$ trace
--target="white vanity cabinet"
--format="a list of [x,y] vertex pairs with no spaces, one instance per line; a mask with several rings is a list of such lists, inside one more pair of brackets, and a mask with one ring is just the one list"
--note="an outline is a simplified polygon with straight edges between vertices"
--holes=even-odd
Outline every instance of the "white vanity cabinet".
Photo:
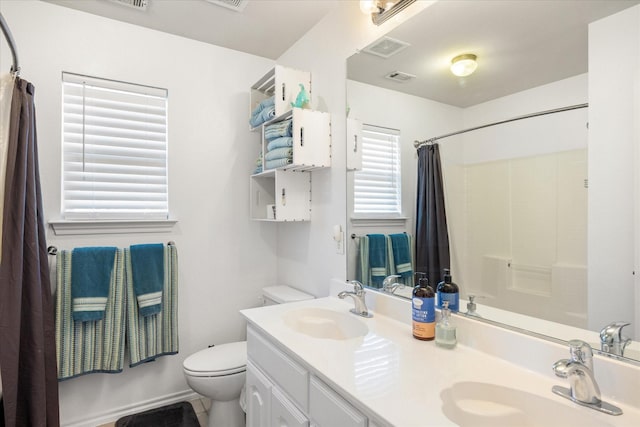
[[250,324],[247,331],[247,341],[248,355],[246,393],[247,399],[247,427],[278,427],[282,426],[299,427],[311,426],[316,427],[366,427],[373,424],[368,424],[368,418],[338,393],[316,376],[310,368],[297,361]]

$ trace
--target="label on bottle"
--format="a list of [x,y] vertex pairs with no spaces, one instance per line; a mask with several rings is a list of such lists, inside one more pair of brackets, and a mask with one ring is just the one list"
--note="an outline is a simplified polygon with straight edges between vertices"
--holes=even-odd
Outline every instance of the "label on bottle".
[[448,308],[452,311],[459,312],[459,293],[447,293],[439,291],[437,294],[438,298],[438,308],[443,308],[443,302],[448,301],[449,303]]
[[435,302],[434,298],[427,298],[413,297],[412,304],[413,335],[417,338],[422,339],[433,339],[435,336]]

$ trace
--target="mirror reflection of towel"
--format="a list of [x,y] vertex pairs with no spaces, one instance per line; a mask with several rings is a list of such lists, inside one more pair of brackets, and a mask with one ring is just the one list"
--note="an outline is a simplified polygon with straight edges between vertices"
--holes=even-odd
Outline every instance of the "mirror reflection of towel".
[[407,278],[412,279],[413,275],[409,237],[406,233],[390,234],[391,243],[396,274],[400,274],[402,278]]
[[130,246],[133,286],[138,304],[140,315],[145,316],[159,313],[161,310],[162,294],[164,283],[164,245],[160,243],[158,244],[150,244],[134,245]]
[[369,264],[371,272],[371,277],[372,285],[376,287],[381,287],[384,279],[387,275],[387,253],[386,236],[382,234],[368,234],[367,236],[369,240]]

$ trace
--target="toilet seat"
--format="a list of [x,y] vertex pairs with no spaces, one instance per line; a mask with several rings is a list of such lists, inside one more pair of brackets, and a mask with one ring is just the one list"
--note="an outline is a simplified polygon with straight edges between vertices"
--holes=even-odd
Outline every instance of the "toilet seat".
[[186,358],[183,363],[183,367],[186,374],[197,377],[209,377],[222,376],[240,373],[246,371],[247,357],[247,350],[246,341],[218,345],[199,351]]

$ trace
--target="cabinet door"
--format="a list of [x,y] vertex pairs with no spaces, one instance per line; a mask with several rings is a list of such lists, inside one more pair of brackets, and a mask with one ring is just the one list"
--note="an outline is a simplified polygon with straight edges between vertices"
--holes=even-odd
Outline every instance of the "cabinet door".
[[271,419],[271,397],[272,383],[248,360],[246,375],[246,388],[245,392],[246,398],[246,427],[269,427]]
[[355,119],[347,119],[347,170],[353,171],[353,170],[362,170],[362,121]]
[[367,418],[344,399],[316,377],[312,377],[310,382],[309,411],[310,417],[317,426],[322,427],[331,427],[335,426],[346,427],[367,427]]
[[323,112],[295,108],[292,115],[293,119],[292,127],[293,143],[293,164],[301,166],[317,168],[322,167],[329,167],[331,164],[331,143],[330,114]]
[[309,427],[309,422],[305,415],[299,410],[293,404],[277,387],[272,388],[271,409],[271,427]]

